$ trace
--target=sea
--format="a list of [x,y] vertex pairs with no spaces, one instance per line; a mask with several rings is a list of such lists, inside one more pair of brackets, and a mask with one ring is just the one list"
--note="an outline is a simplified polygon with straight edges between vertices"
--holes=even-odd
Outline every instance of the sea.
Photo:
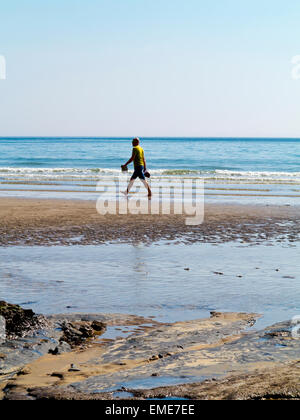
[[[141,138],[141,144],[144,149],[148,169],[152,175],[150,180],[154,195],[160,186],[185,179],[204,180],[206,201],[218,202],[222,201],[236,201],[244,203],[300,204],[300,139],[276,138]],[[126,179],[131,173],[122,173],[120,166],[126,162],[131,155],[131,138],[66,138],[62,137],[14,138],[0,138],[0,197],[27,197],[38,198],[95,199],[99,185],[111,186],[116,177]]]

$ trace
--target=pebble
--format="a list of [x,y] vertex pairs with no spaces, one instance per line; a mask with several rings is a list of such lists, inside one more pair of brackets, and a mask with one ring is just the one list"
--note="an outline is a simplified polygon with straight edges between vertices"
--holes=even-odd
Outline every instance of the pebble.
[[78,372],[81,370],[75,366],[77,365],[71,364],[71,366],[69,370],[67,371],[70,372]]
[[58,377],[59,379],[63,379],[64,377],[63,373],[55,372],[54,372],[49,376],[54,377]]

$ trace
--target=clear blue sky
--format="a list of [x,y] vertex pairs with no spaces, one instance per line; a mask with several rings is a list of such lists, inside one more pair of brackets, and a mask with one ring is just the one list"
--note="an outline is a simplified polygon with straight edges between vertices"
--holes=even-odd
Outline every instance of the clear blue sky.
[[0,80],[0,136],[12,135],[129,136],[300,136],[300,81],[291,78],[292,57],[300,54],[300,2],[293,0],[83,0],[10,0],[0,3],[0,54],[5,56],[7,64],[7,80]]

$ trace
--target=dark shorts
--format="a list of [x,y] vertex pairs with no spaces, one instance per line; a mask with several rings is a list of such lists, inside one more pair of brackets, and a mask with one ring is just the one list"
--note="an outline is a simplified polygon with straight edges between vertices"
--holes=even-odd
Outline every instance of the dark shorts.
[[131,180],[136,180],[134,179],[139,178],[145,180],[144,170],[144,166],[137,166],[134,170],[134,172],[131,178]]

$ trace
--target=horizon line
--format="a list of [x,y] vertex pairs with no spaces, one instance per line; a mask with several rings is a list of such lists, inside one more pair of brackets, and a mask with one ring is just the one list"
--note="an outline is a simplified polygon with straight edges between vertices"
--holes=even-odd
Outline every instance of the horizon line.
[[[292,136],[293,137],[271,136],[139,136],[140,139],[202,139],[260,139],[264,140],[273,139],[285,139],[289,140],[291,139],[296,140],[300,140],[300,137]],[[28,135],[24,136],[0,136],[0,139],[55,139],[59,138],[64,139],[132,139],[137,136],[69,136],[55,135],[57,136],[38,135],[32,136]]]

